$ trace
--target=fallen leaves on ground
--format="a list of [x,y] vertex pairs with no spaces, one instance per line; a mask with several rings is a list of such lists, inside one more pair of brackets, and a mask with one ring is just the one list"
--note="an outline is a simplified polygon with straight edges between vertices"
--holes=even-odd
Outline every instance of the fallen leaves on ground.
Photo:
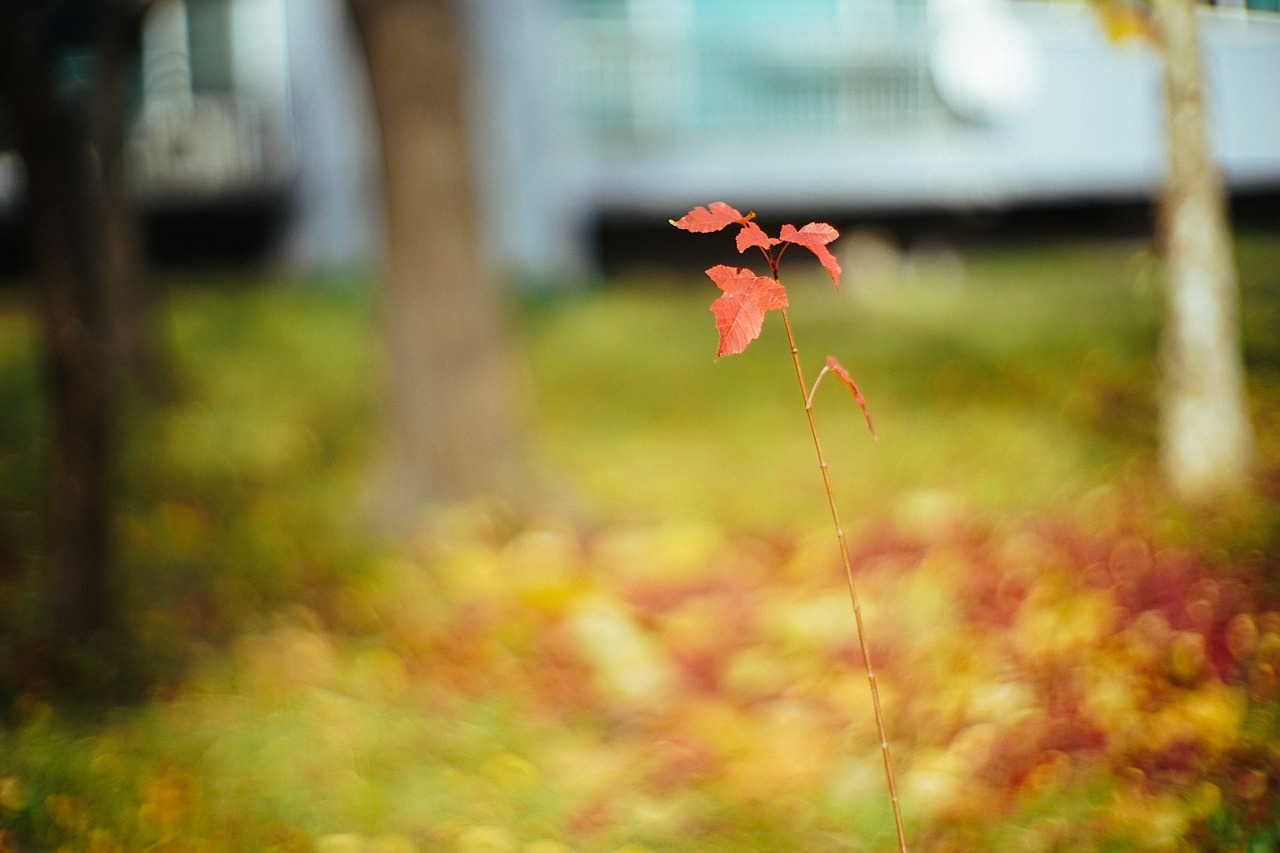
[[[770,849],[891,849],[891,817],[867,688],[834,545],[823,536],[728,532],[696,523],[577,530],[551,523],[512,529],[479,511],[455,514],[424,533],[416,548],[337,592],[319,609],[294,608],[238,643],[228,665],[212,668],[154,707],[142,727],[164,733],[150,742],[134,728],[107,729],[82,743],[91,756],[77,790],[45,790],[22,759],[0,759],[0,808],[73,849],[122,849],[169,844],[175,849],[217,849],[223,836],[282,849],[519,851],[734,850],[754,839]],[[1276,806],[1275,671],[1280,665],[1280,613],[1262,609],[1238,574],[1132,533],[1092,537],[1066,525],[1030,520],[1013,529],[958,529],[926,539],[876,527],[856,540],[854,562],[910,834],[921,849],[1210,849],[1223,821],[1266,821]],[[129,793],[94,803],[111,785]]]

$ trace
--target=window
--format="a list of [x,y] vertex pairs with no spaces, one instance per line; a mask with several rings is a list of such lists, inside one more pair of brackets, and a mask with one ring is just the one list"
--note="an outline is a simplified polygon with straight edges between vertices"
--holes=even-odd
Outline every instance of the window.
[[231,39],[231,3],[227,0],[188,0],[187,10],[188,22],[188,37],[192,90],[197,93],[230,93],[234,86],[234,76]]

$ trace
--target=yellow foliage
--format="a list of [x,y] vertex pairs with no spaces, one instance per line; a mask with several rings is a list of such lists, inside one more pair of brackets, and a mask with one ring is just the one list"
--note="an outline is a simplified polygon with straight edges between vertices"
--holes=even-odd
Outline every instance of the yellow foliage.
[[370,840],[365,849],[365,853],[417,853],[418,847],[402,835],[390,834],[385,834]]
[[[105,830],[95,829],[90,832],[84,853],[124,853],[124,847]],[[194,845],[191,849],[195,850]]]
[[1192,631],[1179,631],[1173,636],[1169,651],[1168,670],[1171,680],[1178,684],[1191,686],[1200,678],[1207,661],[1206,640],[1203,634]]
[[522,532],[501,548],[501,555],[509,591],[515,593],[523,604],[548,615],[557,616],[564,613],[576,598],[587,593],[590,588],[581,571],[579,547],[571,531],[550,527],[541,527]]
[[45,799],[45,806],[54,823],[63,829],[78,833],[84,832],[88,826],[87,805],[83,799],[62,793],[49,794]]
[[339,833],[323,836],[315,842],[315,853],[417,853],[418,849],[413,842],[401,835],[389,834],[368,838],[356,833]]
[[1052,660],[1083,653],[1099,644],[1114,628],[1116,616],[1114,605],[1109,595],[1103,592],[1086,590],[1073,590],[1062,578],[1048,577],[1037,581],[1018,613],[1013,629],[1015,646],[1023,655],[1046,660]]
[[351,833],[330,834],[319,838],[316,843],[316,853],[364,853],[364,840],[360,835]]
[[1147,744],[1152,749],[1159,750],[1184,742],[1202,743],[1213,753],[1222,753],[1239,739],[1248,701],[1240,688],[1219,684],[1205,684],[1193,690],[1186,691],[1173,702],[1163,707],[1148,719],[1145,727]]
[[613,698],[635,706],[650,706],[666,701],[676,684],[675,674],[653,638],[620,603],[602,596],[592,596],[576,602],[568,621],[579,650],[592,667],[599,688]]
[[470,827],[462,832],[457,839],[455,849],[456,853],[514,853],[518,849],[516,840],[508,831],[500,827],[483,825]]
[[769,705],[759,720],[740,720],[737,725],[748,728],[746,741],[727,763],[726,778],[730,785],[751,801],[768,802],[791,792],[810,788],[826,775],[838,745],[835,734],[824,725],[824,720],[801,702],[783,700]]
[[26,786],[21,777],[15,776],[6,776],[0,779],[0,811],[16,812],[24,807],[27,801],[27,791]]
[[1149,12],[1139,4],[1120,0],[1100,0],[1094,4],[1096,10],[1102,21],[1107,38],[1114,44],[1122,44],[1137,41],[1154,44],[1157,40]]
[[521,853],[574,853],[573,849],[564,843],[550,839],[538,839],[525,844],[521,849]]
[[505,791],[512,792],[527,790],[538,784],[541,774],[537,767],[525,758],[508,752],[504,752],[493,756],[482,765],[481,772]]
[[196,780],[188,774],[177,770],[161,770],[143,781],[140,792],[141,803],[137,811],[137,824],[147,834],[167,838],[176,834],[199,808],[200,802],[199,790]]
[[1175,851],[1183,849],[1181,842],[1191,819],[1178,796],[1164,793],[1150,793],[1144,789],[1139,779],[1121,789],[1109,807],[1109,815],[1114,826],[1122,830],[1136,841],[1141,840],[1141,849],[1155,853],[1159,851]]

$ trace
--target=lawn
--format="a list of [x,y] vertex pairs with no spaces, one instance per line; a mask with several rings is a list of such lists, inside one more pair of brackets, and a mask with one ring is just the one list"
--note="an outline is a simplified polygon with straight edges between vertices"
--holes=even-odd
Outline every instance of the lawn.
[[[822,486],[778,317],[745,353],[716,361],[711,285],[694,271],[630,277],[525,299],[517,323],[531,403],[531,453],[574,510],[540,515],[490,503],[433,514],[402,542],[379,541],[366,531],[364,485],[376,439],[375,305],[367,292],[248,279],[172,281],[166,323],[178,391],[174,401],[131,410],[119,522],[138,701],[72,710],[26,688],[32,579],[44,563],[38,525],[42,412],[28,308],[17,292],[0,292],[0,626],[0,850],[555,853],[601,851],[875,851],[896,849],[877,736]],[[1251,391],[1263,469],[1257,498],[1191,513],[1163,494],[1154,462],[1155,354],[1160,308],[1153,257],[1138,243],[978,249],[887,282],[858,281],[852,269],[839,295],[820,272],[802,270],[789,281],[797,340],[809,374],[835,353],[864,389],[880,440],[874,442],[848,392],[824,384],[815,408],[851,547],[913,851],[1270,851],[1280,836],[1280,550],[1275,474],[1280,470],[1280,239],[1248,236],[1239,242]]]

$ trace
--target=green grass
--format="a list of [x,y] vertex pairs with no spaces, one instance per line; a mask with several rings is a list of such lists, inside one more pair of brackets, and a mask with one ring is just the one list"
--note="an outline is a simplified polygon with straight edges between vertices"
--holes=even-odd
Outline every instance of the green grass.
[[[178,393],[170,403],[130,409],[118,526],[131,637],[148,698],[136,704],[70,712],[23,684],[24,633],[40,621],[34,590],[48,550],[39,531],[43,410],[29,305],[14,291],[0,296],[0,676],[10,696],[0,727],[0,850],[510,851],[514,853],[891,849],[893,833],[816,462],[778,317],[745,353],[716,362],[711,286],[694,271],[671,279],[633,278],[523,304],[519,329],[533,399],[533,451],[586,510],[572,520],[475,506],[440,515],[403,543],[375,542],[365,527],[365,486],[377,445],[378,357],[371,295],[255,281],[173,282],[166,317]],[[797,338],[810,378],[830,352],[849,368],[866,394],[881,440],[871,441],[856,405],[836,383],[820,392],[816,412],[856,560],[913,837],[920,849],[1217,850],[1274,837],[1276,789],[1246,784],[1279,769],[1276,693],[1267,693],[1265,667],[1280,668],[1274,495],[1200,515],[1180,510],[1162,493],[1154,463],[1155,357],[1160,307],[1150,255],[1138,245],[1096,244],[968,252],[963,285],[939,278],[861,290],[852,271],[842,294],[806,271],[789,280]],[[1265,484],[1280,470],[1280,239],[1247,237],[1239,243],[1249,367]]]
[[[819,394],[817,412],[842,500],[855,518],[875,515],[922,491],[942,493],[966,505],[1002,510],[1059,503],[1113,477],[1117,468],[1151,456],[1157,299],[1142,270],[1142,254],[1131,246],[1008,251],[969,258],[962,289],[926,282],[864,297],[835,293],[818,278],[792,282],[793,322],[810,379],[829,353],[839,356],[866,393],[882,441],[871,443],[856,409],[835,385]],[[769,317],[762,339],[741,355],[715,363],[708,283],[690,277],[687,286],[646,287],[643,281],[593,294],[534,319],[530,346],[539,388],[547,453],[611,513],[709,518],[718,522],[790,525],[824,515],[816,468],[779,319]]]

